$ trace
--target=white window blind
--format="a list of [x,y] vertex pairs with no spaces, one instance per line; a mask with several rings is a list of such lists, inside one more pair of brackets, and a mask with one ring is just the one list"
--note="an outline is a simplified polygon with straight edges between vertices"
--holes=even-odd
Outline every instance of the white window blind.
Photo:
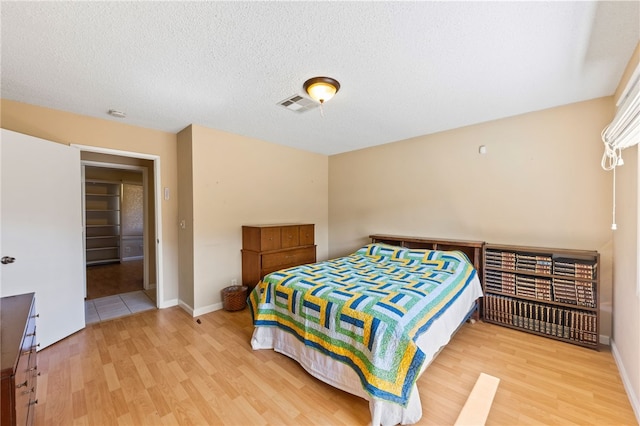
[[602,139],[605,145],[605,157],[609,157],[607,167],[605,167],[605,158],[603,158],[603,167],[608,170],[614,168],[618,163],[618,158],[622,149],[633,146],[640,143],[640,65],[638,65],[631,77],[617,104],[617,111],[613,120],[609,125],[605,127],[602,133]]
[[617,112],[612,122],[603,130],[603,142],[610,145],[612,149],[623,149],[640,143],[640,64],[634,72],[617,105]]
[[616,114],[612,122],[604,128],[601,135],[605,150],[602,159],[602,167],[606,170],[613,170],[613,215],[612,230],[617,229],[615,218],[616,194],[615,190],[616,184],[616,167],[623,165],[622,154],[622,150],[640,143],[640,64],[638,64],[620,97],[616,105],[617,107]]

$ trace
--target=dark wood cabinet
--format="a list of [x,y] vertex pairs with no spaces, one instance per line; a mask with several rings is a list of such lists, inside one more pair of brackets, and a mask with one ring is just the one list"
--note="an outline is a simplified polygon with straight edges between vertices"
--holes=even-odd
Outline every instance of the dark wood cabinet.
[[0,298],[1,368],[1,397],[0,402],[1,410],[0,422],[1,426],[30,425],[34,424],[35,416],[35,404],[37,404],[37,380],[38,372],[37,368],[35,308],[35,293],[21,295]]
[[243,245],[242,252],[242,276],[243,284],[251,289],[266,275],[277,270],[309,263],[316,263],[316,249],[314,231],[315,224],[282,224],[278,225],[268,225],[242,226]]

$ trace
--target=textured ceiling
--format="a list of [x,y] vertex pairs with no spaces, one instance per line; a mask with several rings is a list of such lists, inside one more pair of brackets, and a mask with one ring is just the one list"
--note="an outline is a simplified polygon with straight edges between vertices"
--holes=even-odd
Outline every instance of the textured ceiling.
[[[640,35],[640,2],[270,2],[1,2],[1,94],[3,98],[176,133],[191,123],[329,155],[613,94]],[[299,114],[277,104],[291,95],[303,94],[302,82],[318,75],[334,76],[343,85],[336,97],[324,105],[324,118],[318,107]],[[105,113],[111,108],[127,112],[127,119],[114,119]]]

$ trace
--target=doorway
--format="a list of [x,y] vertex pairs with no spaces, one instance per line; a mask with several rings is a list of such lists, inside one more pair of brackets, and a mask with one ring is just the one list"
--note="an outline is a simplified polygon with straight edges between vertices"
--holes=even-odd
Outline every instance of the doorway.
[[85,320],[87,324],[103,321],[155,308],[158,304],[157,298],[155,244],[155,194],[153,182],[154,161],[108,154],[81,151],[82,167],[85,242]]

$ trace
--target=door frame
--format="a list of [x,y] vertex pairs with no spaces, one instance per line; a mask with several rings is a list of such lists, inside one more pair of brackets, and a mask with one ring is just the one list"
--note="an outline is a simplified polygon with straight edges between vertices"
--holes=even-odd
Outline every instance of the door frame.
[[[160,172],[161,171],[160,156],[154,155],[85,145],[74,144],[70,145],[76,147],[82,151],[127,157],[154,161],[153,162],[154,188],[149,190],[154,190],[156,251],[156,305],[159,309],[165,307],[163,287],[162,252],[162,216],[161,207],[162,194]],[[143,169],[143,184],[146,189],[149,185],[146,169],[139,166],[92,161],[81,161],[82,165],[98,166],[102,167],[138,170]],[[148,272],[149,264],[149,249],[147,244],[143,245],[144,264],[145,272]],[[148,210],[148,201],[146,196],[144,202],[145,216]],[[144,287],[148,288],[148,274],[145,273],[145,280]],[[145,220],[144,229],[146,235],[148,231],[148,220]],[[87,253],[83,251],[83,257]],[[83,187],[84,185],[84,174],[83,176]],[[85,293],[86,291],[86,281],[85,283]]]

